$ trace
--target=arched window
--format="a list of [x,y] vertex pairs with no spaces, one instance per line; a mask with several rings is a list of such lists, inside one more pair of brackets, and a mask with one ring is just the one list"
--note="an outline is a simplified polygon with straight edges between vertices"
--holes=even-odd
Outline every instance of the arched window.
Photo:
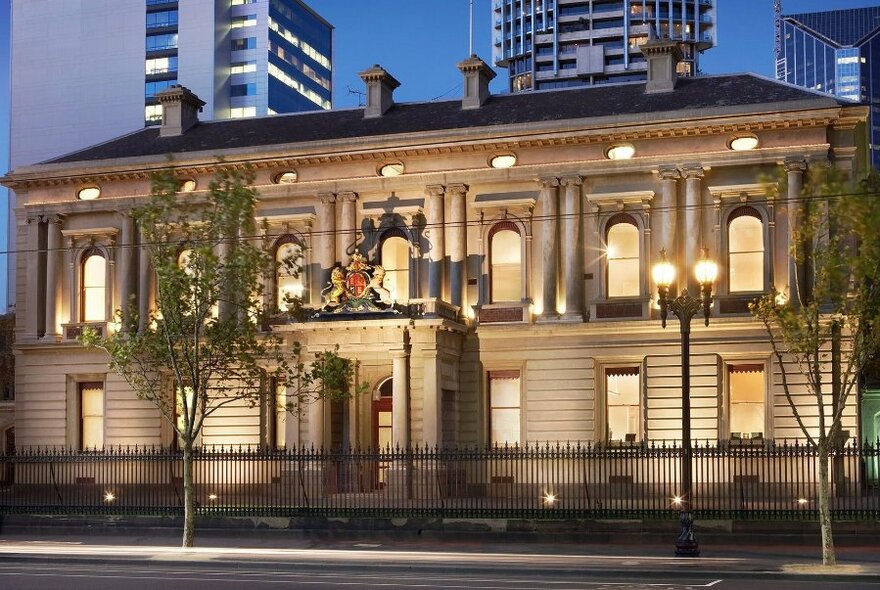
[[397,232],[392,231],[385,234],[382,239],[380,253],[381,266],[385,269],[384,287],[389,290],[393,299],[397,302],[405,302],[409,300],[410,284],[410,244],[408,240]]
[[758,212],[750,207],[741,207],[731,214],[728,224],[728,266],[729,292],[747,292],[764,291],[764,240],[763,223]]
[[99,251],[91,250],[83,256],[81,277],[82,322],[98,322],[106,320],[106,279],[107,265],[105,257]]
[[276,248],[275,259],[276,263],[275,280],[275,296],[277,309],[282,312],[290,310],[291,299],[303,298],[304,284],[302,276],[302,248],[292,239],[283,239]]
[[606,233],[607,263],[607,294],[608,298],[617,297],[632,297],[640,295],[641,258],[640,260],[640,231],[635,221],[631,216],[622,214],[614,217],[608,222]]
[[517,227],[511,223],[507,222],[496,225],[492,230],[490,234],[490,302],[519,302],[522,298],[522,264],[521,237]]

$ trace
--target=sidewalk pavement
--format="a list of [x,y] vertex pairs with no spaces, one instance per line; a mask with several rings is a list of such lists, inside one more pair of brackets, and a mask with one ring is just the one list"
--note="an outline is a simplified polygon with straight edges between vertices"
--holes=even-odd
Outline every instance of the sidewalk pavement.
[[0,564],[21,563],[40,563],[54,568],[68,564],[103,566],[146,565],[209,565],[213,568],[250,569],[285,571],[332,566],[335,571],[345,570],[360,571],[371,568],[383,571],[449,568],[472,572],[506,569],[578,574],[638,571],[640,575],[673,576],[680,578],[715,576],[730,578],[784,578],[828,576],[830,581],[880,581],[880,553],[876,546],[838,548],[838,568],[822,568],[818,546],[783,546],[703,545],[700,558],[675,558],[673,537],[666,545],[593,545],[561,542],[547,543],[524,543],[423,539],[412,536],[397,538],[369,536],[318,540],[279,535],[244,536],[217,531],[197,532],[195,549],[180,549],[180,534],[166,530],[138,533],[106,534],[100,531],[60,534],[50,531],[0,534]]

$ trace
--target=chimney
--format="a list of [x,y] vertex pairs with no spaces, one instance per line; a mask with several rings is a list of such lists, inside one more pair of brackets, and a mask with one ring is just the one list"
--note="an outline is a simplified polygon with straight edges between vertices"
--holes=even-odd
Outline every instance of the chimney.
[[457,64],[457,66],[464,76],[464,93],[462,101],[462,109],[473,109],[478,108],[483,105],[490,96],[489,87],[489,82],[497,75],[485,62],[473,53],[469,58]]
[[401,84],[383,68],[377,64],[358,74],[366,84],[367,90],[366,105],[364,115],[365,118],[372,118],[379,117],[386,113],[394,104],[393,97],[393,90]]
[[677,66],[683,56],[682,52],[677,41],[666,38],[652,39],[639,46],[647,61],[647,76],[646,93],[668,93],[673,91],[677,80]]
[[180,85],[172,85],[167,89],[157,94],[156,97],[163,108],[162,123],[160,130],[160,137],[177,136],[184,133],[198,123],[198,114],[206,103],[201,100],[189,89]]

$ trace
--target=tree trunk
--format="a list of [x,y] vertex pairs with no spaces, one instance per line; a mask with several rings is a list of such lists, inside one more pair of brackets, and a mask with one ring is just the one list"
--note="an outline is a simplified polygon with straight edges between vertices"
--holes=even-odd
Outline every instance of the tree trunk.
[[818,464],[819,486],[818,502],[822,549],[822,557],[823,565],[828,566],[836,565],[836,557],[833,540],[830,507],[829,478],[829,442],[820,442],[818,449]]
[[193,479],[193,445],[192,441],[185,441],[183,447],[183,472],[184,494],[184,523],[182,548],[194,547],[195,519],[195,493]]

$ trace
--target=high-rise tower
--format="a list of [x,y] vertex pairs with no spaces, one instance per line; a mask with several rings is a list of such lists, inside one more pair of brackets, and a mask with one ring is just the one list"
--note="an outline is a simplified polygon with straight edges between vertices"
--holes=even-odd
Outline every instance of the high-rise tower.
[[512,92],[530,90],[645,80],[647,76],[647,62],[638,47],[651,36],[667,37],[679,41],[683,56],[679,66],[679,75],[690,76],[699,72],[699,53],[716,45],[714,0],[493,0],[494,63],[508,70],[508,89]]

